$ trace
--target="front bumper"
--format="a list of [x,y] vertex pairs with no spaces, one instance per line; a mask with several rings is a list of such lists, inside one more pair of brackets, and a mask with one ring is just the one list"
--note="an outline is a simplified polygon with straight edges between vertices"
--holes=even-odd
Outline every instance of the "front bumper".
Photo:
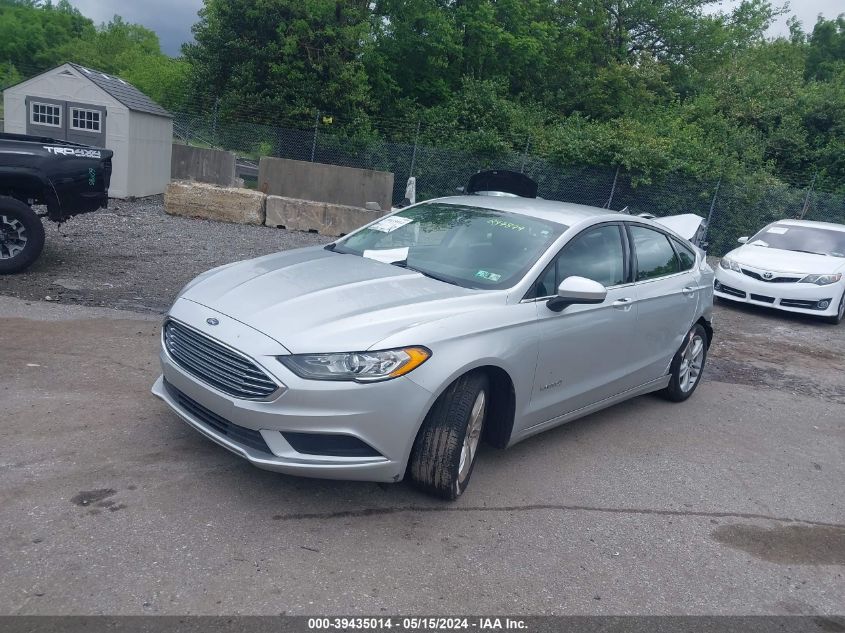
[[[272,356],[277,353],[278,343],[268,338],[265,346],[270,356],[260,357],[253,353],[251,357],[283,386],[270,401],[243,400],[223,393],[186,371],[162,348],[160,356],[162,374],[152,387],[152,393],[161,399],[188,424],[208,438],[260,468],[295,475],[320,478],[394,482],[402,479],[416,434],[434,398],[432,394],[406,377],[378,383],[327,382],[303,380],[289,371]],[[343,456],[308,453],[296,451],[283,434],[322,434],[353,437],[374,449],[374,454],[363,456]],[[260,347],[262,335],[222,315],[227,321],[227,345],[243,337],[249,337],[253,349]],[[226,423],[234,425],[234,432],[224,430]],[[203,316],[214,312],[202,307]],[[250,442],[248,436],[259,439]]]
[[[843,289],[842,283],[819,286],[807,283],[774,283],[757,280],[744,274],[724,269],[718,266],[715,274],[714,295],[720,298],[743,303],[767,307],[789,312],[820,316],[836,316]],[[819,308],[819,301],[829,301],[827,308]]]

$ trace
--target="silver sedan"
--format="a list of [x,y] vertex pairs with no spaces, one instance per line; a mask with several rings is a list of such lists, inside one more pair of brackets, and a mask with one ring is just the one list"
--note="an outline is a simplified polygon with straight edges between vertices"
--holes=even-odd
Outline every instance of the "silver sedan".
[[516,197],[460,196],[421,203],[387,216],[329,245],[278,253],[208,271],[184,287],[168,314],[162,332],[161,375],[152,390],[184,420],[207,437],[262,468],[303,476],[394,482],[407,477],[420,488],[448,500],[458,497],[468,485],[481,439],[503,449],[540,432],[635,396],[658,391],[674,402],[686,400],[699,384],[712,334],[713,273],[699,249],[656,221],[585,206]]

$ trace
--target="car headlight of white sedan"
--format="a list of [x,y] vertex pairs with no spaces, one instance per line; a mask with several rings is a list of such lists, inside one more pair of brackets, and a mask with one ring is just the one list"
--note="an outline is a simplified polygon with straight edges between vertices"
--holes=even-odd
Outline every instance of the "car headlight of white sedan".
[[409,347],[393,350],[339,353],[306,354],[276,357],[279,361],[299,377],[312,380],[371,382],[389,380],[407,374],[427,360],[431,355],[430,351],[423,347]]
[[725,270],[729,270],[741,273],[742,271],[739,264],[733,260],[729,258],[723,257],[720,261],[720,267]]
[[808,275],[801,279],[799,283],[809,283],[821,286],[833,284],[839,282],[842,278],[842,273],[837,273],[835,274],[814,274]]

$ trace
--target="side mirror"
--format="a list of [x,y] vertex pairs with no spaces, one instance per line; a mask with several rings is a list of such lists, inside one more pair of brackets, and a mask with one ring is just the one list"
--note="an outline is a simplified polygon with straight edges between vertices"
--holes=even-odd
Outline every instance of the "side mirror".
[[749,238],[750,237],[744,236],[737,239],[738,243],[742,244],[746,244],[748,242]]
[[559,312],[570,305],[579,304],[599,304],[604,302],[607,296],[607,289],[600,283],[583,277],[571,276],[563,280],[558,288],[558,296],[549,299],[546,305],[551,311]]

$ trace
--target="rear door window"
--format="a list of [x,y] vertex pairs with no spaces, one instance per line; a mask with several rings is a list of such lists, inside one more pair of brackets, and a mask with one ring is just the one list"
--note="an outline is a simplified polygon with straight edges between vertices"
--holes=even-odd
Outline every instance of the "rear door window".
[[662,277],[680,272],[679,260],[667,236],[661,232],[642,226],[631,224],[630,229],[637,261],[636,280],[643,281]]
[[682,271],[690,270],[695,266],[696,256],[693,250],[689,245],[685,244],[679,240],[672,238],[672,243],[674,244],[681,266]]

